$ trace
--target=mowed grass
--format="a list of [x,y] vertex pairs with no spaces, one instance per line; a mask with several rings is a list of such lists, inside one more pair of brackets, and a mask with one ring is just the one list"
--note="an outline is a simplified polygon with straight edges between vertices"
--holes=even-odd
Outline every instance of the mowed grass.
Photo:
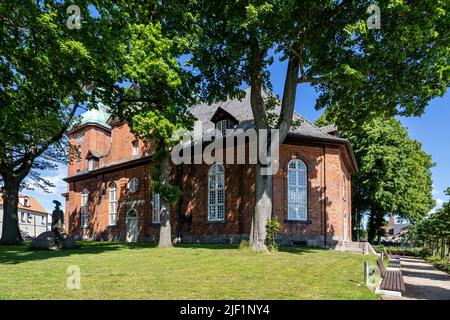
[[[363,279],[363,260],[369,260],[374,264],[375,258],[358,254],[346,253],[323,249],[282,247],[280,252],[269,254],[254,253],[248,250],[239,250],[237,246],[215,245],[179,245],[171,249],[159,249],[151,244],[85,243],[78,250],[54,251],[31,251],[25,246],[16,246],[0,247],[0,299],[375,299],[379,297],[362,285]],[[79,266],[81,273],[81,290],[70,290],[66,287],[68,266]]]

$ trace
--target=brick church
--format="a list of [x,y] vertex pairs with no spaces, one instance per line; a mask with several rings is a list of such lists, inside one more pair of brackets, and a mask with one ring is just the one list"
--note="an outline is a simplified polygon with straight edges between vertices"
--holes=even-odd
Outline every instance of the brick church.
[[[70,143],[79,147],[80,155],[69,163],[67,183],[65,223],[69,233],[81,239],[106,240],[134,242],[157,240],[159,235],[159,195],[152,192],[150,182],[151,163],[149,146],[131,133],[128,125],[111,118],[105,106],[84,113],[68,134]],[[280,243],[319,246],[335,246],[351,240],[351,175],[358,170],[350,143],[339,137],[336,126],[319,128],[298,114],[294,114],[294,120],[301,120],[300,125],[293,127],[279,150],[279,170],[273,177],[273,208],[272,215],[277,217],[282,226],[277,238]],[[255,166],[250,164],[209,164],[172,165],[171,172],[173,183],[179,185],[184,194],[171,211],[172,236],[184,242],[199,243],[237,243],[248,238],[255,201]],[[199,105],[192,108],[192,114],[203,123],[204,131],[228,128],[240,128],[247,130],[254,127],[248,91],[246,97],[241,100],[230,100],[212,105]]]

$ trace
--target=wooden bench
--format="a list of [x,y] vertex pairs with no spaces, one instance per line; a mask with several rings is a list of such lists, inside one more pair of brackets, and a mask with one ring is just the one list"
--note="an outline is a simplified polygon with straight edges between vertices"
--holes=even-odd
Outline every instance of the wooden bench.
[[391,254],[393,253],[391,251],[386,249],[385,247],[384,249],[385,253],[387,254],[390,259],[400,259],[400,256],[398,255]]
[[391,291],[400,292],[400,293],[405,291],[405,285],[404,283],[402,274],[400,270],[386,270],[383,260],[380,257],[377,261],[377,264],[380,270],[382,281],[380,285],[380,290]]
[[395,268],[399,268],[401,267],[401,263],[399,257],[397,256],[392,256],[390,253],[390,251],[387,251],[385,247],[384,250],[384,252],[385,256],[389,259],[388,266],[388,267]]

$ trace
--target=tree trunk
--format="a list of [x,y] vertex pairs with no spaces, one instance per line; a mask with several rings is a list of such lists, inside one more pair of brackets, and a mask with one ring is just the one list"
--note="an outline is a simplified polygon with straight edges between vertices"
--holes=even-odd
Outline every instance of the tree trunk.
[[448,257],[450,260],[450,238],[448,241]]
[[368,224],[368,230],[367,234],[368,240],[369,243],[373,243],[375,239],[376,233],[376,221],[375,223],[376,215],[375,209],[372,205],[370,212]]
[[255,208],[252,220],[250,239],[251,249],[260,252],[267,252],[268,250],[265,243],[266,235],[266,228],[267,222],[271,215],[272,209],[272,175],[261,175],[261,164],[256,164],[256,199]]
[[[160,229],[159,248],[171,248],[172,246],[171,232],[170,217],[170,204],[161,194],[160,199],[161,208],[160,211]],[[170,169],[169,160],[169,152],[161,159],[160,168],[160,181],[161,185],[168,186],[170,181],[169,173]]]
[[17,207],[19,200],[18,196],[20,181],[16,181],[12,179],[4,179],[3,208],[3,217],[2,234],[0,244],[11,245],[20,244],[23,240],[20,231],[18,217],[18,212]]

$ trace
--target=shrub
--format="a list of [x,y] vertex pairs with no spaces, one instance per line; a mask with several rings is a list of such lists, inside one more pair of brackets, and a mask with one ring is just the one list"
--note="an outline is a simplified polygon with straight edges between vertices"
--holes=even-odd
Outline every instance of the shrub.
[[248,249],[250,245],[249,242],[250,241],[244,240],[240,242],[239,246],[239,250],[241,250]]
[[268,248],[270,252],[278,251],[278,245],[276,242],[276,235],[279,230],[280,230],[281,226],[279,222],[278,221],[277,217],[268,220],[266,227],[267,229],[266,239],[266,243]]

